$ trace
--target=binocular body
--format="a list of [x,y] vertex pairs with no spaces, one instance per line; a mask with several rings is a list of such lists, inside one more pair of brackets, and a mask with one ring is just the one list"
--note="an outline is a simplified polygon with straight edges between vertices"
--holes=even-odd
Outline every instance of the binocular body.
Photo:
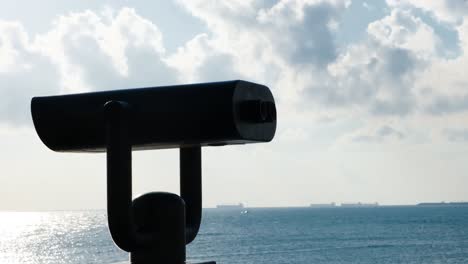
[[106,150],[105,117],[103,105],[109,101],[120,101],[128,104],[129,139],[134,150],[147,149],[176,148],[198,146],[212,146],[272,141],[276,128],[276,110],[273,97],[269,89],[265,86],[243,81],[229,81],[225,82],[118,90],[78,94],[43,97],[36,97],[32,99],[31,107],[34,124],[37,132],[44,144],[54,151],[87,152],[102,152]]
[[[108,224],[111,235],[117,246],[130,253],[131,264],[184,264],[186,257],[185,246],[194,240],[200,227],[202,213],[202,147],[263,142],[268,142],[273,139],[276,129],[276,109],[273,96],[266,86],[243,81],[229,81],[224,82],[119,90],[33,98],[31,104],[32,117],[37,132],[44,144],[54,151],[75,152],[107,152],[107,208]],[[163,192],[151,192],[132,200],[132,150],[160,148],[180,148],[180,195]]]

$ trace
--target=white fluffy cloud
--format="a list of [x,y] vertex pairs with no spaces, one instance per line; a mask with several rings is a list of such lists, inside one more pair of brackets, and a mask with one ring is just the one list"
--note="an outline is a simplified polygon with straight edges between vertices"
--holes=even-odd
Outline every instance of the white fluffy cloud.
[[28,125],[29,117],[29,100],[33,94],[39,94],[47,92],[56,93],[59,91],[57,83],[58,76],[56,71],[48,58],[37,53],[31,42],[29,35],[21,24],[14,22],[0,21],[0,123]]
[[409,50],[416,53],[420,56],[433,56],[440,41],[439,38],[435,34],[433,29],[419,18],[415,16],[408,10],[393,9],[389,16],[369,24],[368,29],[369,34],[386,46]]
[[228,3],[216,1],[180,1],[192,14],[205,21],[211,32],[199,40],[209,43],[204,50],[198,49],[193,49],[193,43],[189,43],[185,51],[191,50],[199,54],[193,57],[208,57],[202,53],[218,53],[230,56],[232,61],[234,74],[262,81],[272,85],[276,90],[285,89],[289,91],[280,94],[294,94],[295,90],[303,89],[303,85],[298,85],[294,82],[287,86],[275,85],[283,78],[297,79],[295,71],[304,67],[325,65],[333,61],[337,57],[337,52],[331,32],[333,22],[338,20],[339,10],[345,9],[349,1],[279,1],[271,6],[261,1],[233,1]]
[[440,20],[444,22],[453,23],[459,23],[467,16],[468,12],[468,2],[464,0],[387,0],[387,5],[394,7],[415,7],[430,13]]
[[[202,32],[172,53],[166,53],[162,33],[155,24],[137,14],[135,10],[126,7],[118,11],[106,10],[100,13],[89,11],[66,14],[55,19],[50,30],[32,37],[20,23],[1,22],[0,73],[5,81],[1,90],[4,100],[1,120],[11,122],[28,120],[27,104],[30,96],[92,90],[112,89],[184,82],[212,81],[239,78],[265,83],[273,89],[280,106],[280,115],[295,123],[306,118],[324,119],[335,116],[361,116],[384,119],[390,116],[406,116],[419,111],[430,115],[445,112],[457,112],[468,110],[468,95],[464,90],[466,79],[462,70],[467,60],[465,55],[452,59],[442,58],[437,52],[440,39],[433,29],[413,12],[415,7],[430,11],[442,21],[458,21],[462,16],[449,19],[443,11],[456,6],[463,10],[463,3],[432,2],[423,8],[420,1],[387,1],[392,10],[386,16],[369,24],[365,38],[358,42],[340,48],[335,44],[336,31],[340,26],[341,16],[350,5],[350,1],[297,0],[263,1],[234,1],[226,2],[202,0],[192,1],[178,0],[191,14],[205,22],[208,32]],[[463,52],[468,46],[466,22],[456,26]],[[22,110],[18,112],[19,105],[26,105]]]
[[174,83],[176,79],[176,72],[163,61],[165,50],[162,43],[162,34],[154,24],[138,15],[133,9],[124,8],[115,13],[109,11],[101,13],[87,11],[60,16],[54,20],[51,30],[32,37],[20,23],[4,21],[0,21],[0,106],[0,121],[12,124],[23,123],[29,119],[29,100],[34,95],[49,95],[53,94],[157,85]]
[[35,43],[39,52],[50,58],[57,66],[61,74],[61,86],[66,92],[75,91],[120,88],[130,85],[149,85],[152,81],[158,83],[164,83],[172,80],[170,71],[161,60],[165,52],[162,42],[162,35],[156,25],[138,15],[133,9],[123,8],[115,15],[111,12],[99,14],[89,11],[61,16],[54,23],[54,27],[48,32],[36,38]]
[[367,38],[359,43],[351,45],[342,53],[334,63],[329,65],[329,78],[327,86],[319,87],[313,95],[318,98],[324,97],[326,105],[332,105],[346,107],[353,106],[377,115],[406,115],[412,112],[417,105],[417,101],[415,97],[415,82],[431,59],[436,55],[436,46],[438,42],[438,38],[430,27],[412,14],[411,12],[395,9],[387,16],[368,25]]
[[[192,14],[205,22],[210,31],[195,38],[168,59],[170,65],[180,70],[182,76],[190,76],[189,80],[205,81],[221,76],[233,76],[250,79],[268,84],[275,92],[283,109],[290,107],[298,107],[308,112],[324,113],[321,109],[327,108],[327,115],[332,111],[343,111],[347,113],[351,109],[359,114],[396,115],[407,115],[417,108],[419,92],[415,85],[419,77],[433,58],[438,57],[437,50],[440,40],[432,28],[413,13],[410,9],[399,6],[391,11],[386,17],[369,24],[366,38],[361,42],[350,45],[344,49],[339,49],[335,43],[335,29],[340,26],[340,17],[349,5],[350,1],[279,1],[274,3],[263,1],[237,1],[227,2],[201,1],[180,1]],[[208,73],[202,69],[207,66],[213,71]]]

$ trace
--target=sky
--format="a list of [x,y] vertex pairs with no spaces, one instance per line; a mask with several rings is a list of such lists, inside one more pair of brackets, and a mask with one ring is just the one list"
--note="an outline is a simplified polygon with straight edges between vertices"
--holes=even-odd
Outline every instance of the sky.
[[[74,154],[53,152],[42,143],[36,134],[30,117],[30,101],[33,96],[40,96],[115,89],[241,79],[267,85],[273,92],[278,108],[278,127],[274,140],[268,144],[203,148],[203,207],[242,202],[248,206],[306,206],[312,203],[378,202],[382,204],[412,204],[421,202],[468,201],[468,11],[468,2],[461,0],[238,0],[225,1],[205,0],[146,1],[132,0],[102,1],[18,0],[1,2],[0,14],[0,210],[68,210],[105,208],[105,154]],[[158,150],[134,152],[134,196],[153,191],[178,192],[178,150]]]

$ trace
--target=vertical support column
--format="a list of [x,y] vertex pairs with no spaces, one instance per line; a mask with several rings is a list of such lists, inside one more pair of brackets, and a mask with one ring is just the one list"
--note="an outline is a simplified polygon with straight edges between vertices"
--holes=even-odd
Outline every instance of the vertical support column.
[[[107,205],[109,229],[112,237],[117,246],[130,253],[130,263],[135,264],[184,264],[186,257],[186,236],[185,229],[186,225],[185,206],[184,200],[178,195],[165,192],[153,192],[143,195],[132,201],[132,144],[129,132],[129,106],[125,102],[111,101],[104,105],[106,124],[107,152]],[[186,168],[191,169],[197,167],[189,164]]]
[[146,236],[142,238],[149,241],[145,244],[130,252],[130,259],[132,264],[184,264],[186,257],[185,228],[185,208],[183,200],[177,194],[162,192],[151,192],[137,198],[133,202],[132,211],[136,228],[140,236]]
[[118,247],[128,252],[135,248],[136,246],[131,219],[132,191],[132,149],[129,134],[128,117],[129,107],[127,103],[116,101],[109,101],[104,106],[104,111],[106,122],[107,154],[107,206],[108,222],[111,235],[114,241]]
[[202,214],[202,184],[201,177],[202,179],[201,152],[201,147],[192,147],[188,148],[180,148],[180,190],[181,196],[185,203],[186,213],[186,244],[188,244],[194,240],[199,230]]

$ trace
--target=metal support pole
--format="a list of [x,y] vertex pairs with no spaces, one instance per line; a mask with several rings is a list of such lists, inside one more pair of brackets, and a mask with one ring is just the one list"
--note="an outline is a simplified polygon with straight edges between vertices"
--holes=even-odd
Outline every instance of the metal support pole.
[[195,238],[198,232],[201,223],[202,211],[202,180],[201,182],[202,174],[201,147],[193,147],[189,148],[180,148],[180,191],[182,199],[185,201],[186,217],[186,244],[191,243]]
[[180,183],[181,197],[175,194],[163,192],[153,192],[145,194],[132,201],[132,145],[129,127],[131,108],[126,102],[110,101],[104,105],[106,124],[107,152],[107,204],[109,228],[113,239],[117,246],[130,253],[130,263],[135,264],[184,264],[186,257],[186,245],[195,239],[198,232],[201,220],[202,197],[201,192],[201,147],[190,147],[180,149]]
[[137,232],[147,235],[153,241],[130,252],[130,262],[133,264],[184,264],[186,259],[185,242],[185,210],[183,200],[176,194],[161,192],[152,192],[139,197],[135,199],[132,206]]
[[118,247],[128,252],[132,251],[136,246],[136,235],[133,228],[131,212],[132,198],[132,155],[131,144],[129,138],[129,127],[128,125],[129,105],[123,102],[112,101],[105,104],[104,107],[106,122],[107,154],[107,209],[109,229],[113,240]]

